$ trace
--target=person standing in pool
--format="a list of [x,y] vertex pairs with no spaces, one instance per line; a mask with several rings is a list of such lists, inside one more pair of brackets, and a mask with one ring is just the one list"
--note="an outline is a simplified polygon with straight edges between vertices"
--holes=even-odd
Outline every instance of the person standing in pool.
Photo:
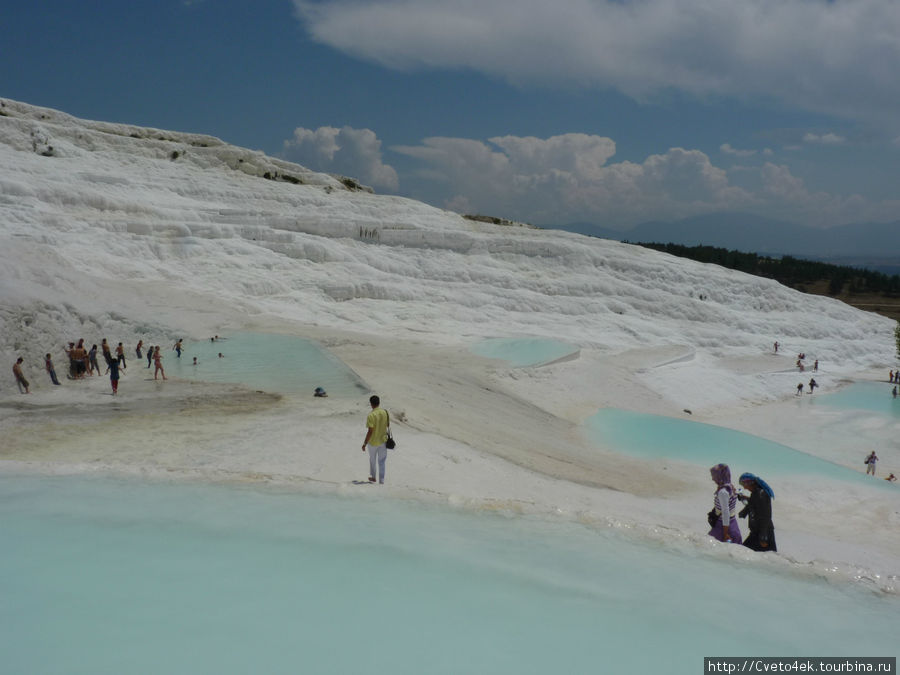
[[742,544],[755,551],[777,551],[774,528],[772,521],[772,512],[771,501],[774,497],[774,493],[765,481],[749,472],[741,474],[739,481],[742,487],[750,492],[750,496],[738,495],[738,499],[747,504],[738,514],[741,518],[748,517],[749,534]]
[[155,363],[154,380],[158,379],[158,376],[161,372],[163,380],[167,380],[164,371],[162,364],[162,356],[160,351],[160,347],[158,344],[153,351],[153,358]]
[[50,353],[45,354],[45,368],[51,378],[51,382],[55,385],[60,385],[55,370]]
[[797,389],[796,396],[798,396],[802,395],[804,386],[802,382],[797,385]]
[[118,363],[122,369],[127,369],[125,358],[123,343],[119,342],[116,348],[116,359]]
[[376,395],[372,395],[369,400],[372,409],[366,420],[367,431],[361,451],[366,452],[368,445],[370,467],[369,482],[376,483],[376,463],[379,470],[378,480],[379,484],[384,484],[387,451],[386,442],[388,437],[389,417],[387,411],[380,407],[380,398]]
[[741,544],[742,539],[736,516],[736,509],[737,499],[735,487],[731,483],[731,476],[729,467],[725,464],[720,463],[710,468],[710,474],[717,487],[714,493],[714,508],[710,515],[715,514],[715,521],[708,534],[720,541]]
[[154,346],[151,345],[148,349],[147,352],[147,364],[148,362],[147,368],[149,369],[151,366],[152,361],[154,356],[155,350]]
[[113,395],[117,395],[117,390],[119,378],[119,369],[120,365],[118,359],[109,359],[109,365],[110,379]]
[[815,388],[818,387],[818,384],[813,377],[809,382],[809,389],[810,389],[809,393],[812,394]]
[[180,358],[182,352],[183,346],[183,339],[179,338],[173,346],[173,350],[176,351],[177,358]]
[[135,351],[137,359],[140,360],[143,358],[142,352],[143,342],[144,341],[140,340],[139,341],[136,346],[136,350]]

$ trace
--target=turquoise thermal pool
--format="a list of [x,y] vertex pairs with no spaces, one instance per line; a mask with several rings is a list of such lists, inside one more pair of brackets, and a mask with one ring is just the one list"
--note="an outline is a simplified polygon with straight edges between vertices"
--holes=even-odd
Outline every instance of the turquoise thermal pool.
[[856,382],[833,393],[810,397],[814,405],[834,408],[860,410],[879,413],[900,420],[900,397],[893,399],[892,390],[897,385],[884,382]]
[[746,470],[763,475],[812,474],[841,480],[860,481],[880,488],[893,487],[883,481],[870,481],[864,474],[760,437],[727,428],[680,419],[609,408],[601,410],[585,422],[587,434],[596,443],[616,451],[647,459],[659,458],[685,461],[708,467],[720,462],[729,464],[735,477]]
[[580,350],[577,346],[555,340],[538,338],[492,338],[486,339],[471,346],[470,350],[476,355],[488,358],[505,360],[516,367],[523,367],[544,365],[564,358],[577,356]]
[[312,496],[267,489],[85,478],[0,475],[0,577],[2,584],[0,647],[4,672],[85,674],[378,673],[698,673],[706,655],[786,656],[895,656],[899,599],[847,581],[833,582],[760,556],[749,560],[721,559],[699,551],[679,551],[571,522],[446,510],[417,503],[356,497]]
[[[226,339],[186,342],[181,358],[177,358],[175,352],[163,345],[164,366],[167,374],[182,378],[213,382],[242,384],[253,389],[283,393],[312,393],[315,388],[321,386],[332,396],[352,397],[368,393],[369,389],[359,376],[332,354],[312,340],[289,335],[245,332],[228,335]],[[197,357],[198,365],[193,365],[193,357]]]

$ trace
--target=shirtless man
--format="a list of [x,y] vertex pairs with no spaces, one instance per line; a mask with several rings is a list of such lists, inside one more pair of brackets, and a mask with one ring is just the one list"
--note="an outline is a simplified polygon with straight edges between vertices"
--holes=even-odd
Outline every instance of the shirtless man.
[[75,378],[83,378],[85,374],[89,370],[88,361],[88,354],[84,347],[84,340],[82,337],[78,342],[72,353],[75,366]]
[[[29,394],[29,384],[22,371],[21,365],[24,361],[23,357],[19,357],[14,365],[12,369],[16,379],[17,385],[19,387],[20,393]],[[22,390],[24,387],[24,393]]]
[[101,350],[105,360],[108,364],[112,358],[112,354],[111,349],[108,343],[106,338],[103,338],[101,344]]

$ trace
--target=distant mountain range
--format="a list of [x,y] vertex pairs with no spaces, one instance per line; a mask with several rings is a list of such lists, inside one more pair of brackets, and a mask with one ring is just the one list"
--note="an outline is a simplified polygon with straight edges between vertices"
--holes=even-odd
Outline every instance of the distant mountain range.
[[576,223],[547,227],[547,229],[560,229],[597,237],[637,243],[643,242],[674,243],[688,246],[705,245],[775,256],[789,255],[841,265],[867,268],[889,274],[900,274],[900,220],[889,223],[871,223],[851,224],[828,228],[814,228],[743,213],[721,213],[693,217],[671,222],[652,221],[640,224],[628,230],[614,230],[587,223]]

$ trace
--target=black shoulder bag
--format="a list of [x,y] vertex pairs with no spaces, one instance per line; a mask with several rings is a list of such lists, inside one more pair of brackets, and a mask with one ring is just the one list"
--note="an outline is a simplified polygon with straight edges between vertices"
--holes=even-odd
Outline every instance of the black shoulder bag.
[[392,435],[390,424],[390,419],[389,414],[386,410],[388,422],[387,431],[388,437],[385,443],[386,449],[393,449],[396,447],[396,443]]

